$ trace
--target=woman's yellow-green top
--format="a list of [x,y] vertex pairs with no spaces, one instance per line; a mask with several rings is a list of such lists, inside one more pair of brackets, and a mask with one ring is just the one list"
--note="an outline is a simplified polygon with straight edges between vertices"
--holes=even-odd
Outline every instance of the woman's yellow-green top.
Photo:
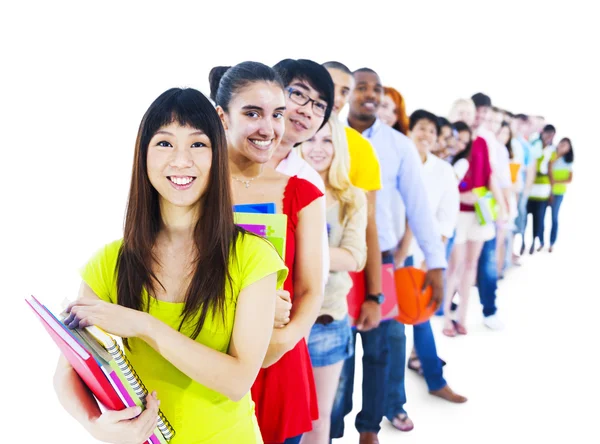
[[[150,392],[156,390],[161,403],[161,410],[175,430],[175,436],[169,444],[212,444],[221,443],[254,444],[263,442],[254,411],[254,405],[249,392],[240,402],[233,402],[225,396],[192,380],[140,339],[130,338],[131,351],[127,351],[127,356],[142,381]],[[273,273],[278,273],[278,288],[282,287],[289,271],[273,246],[263,239],[249,234],[237,236],[235,258],[230,259],[229,271],[232,279],[232,286],[226,285],[225,324],[218,315],[213,319],[210,312],[196,341],[223,353],[228,351],[234,323],[238,294],[246,287]],[[122,239],[105,245],[83,268],[81,276],[99,298],[108,302],[117,303],[117,261]],[[151,315],[177,330],[179,326],[184,303],[170,303],[152,299],[148,309]],[[182,326],[180,332],[190,337],[195,325],[192,320]],[[143,298],[147,301],[148,295],[144,289]]]

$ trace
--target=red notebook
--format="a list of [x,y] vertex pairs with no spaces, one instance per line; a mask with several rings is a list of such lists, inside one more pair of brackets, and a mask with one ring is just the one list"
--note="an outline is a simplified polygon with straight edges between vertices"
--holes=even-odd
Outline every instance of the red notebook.
[[[399,313],[396,293],[396,289],[394,277],[394,268],[393,264],[382,264],[382,288],[385,298],[381,307],[382,313],[382,320],[387,320],[396,318]],[[361,306],[365,299],[366,295],[366,283],[364,271],[359,272],[350,272],[353,282],[353,286],[347,296],[348,310],[352,325],[355,325],[361,310]]]
[[30,300],[25,300],[36,314],[51,337],[58,346],[63,354],[83,381],[90,389],[99,402],[105,407],[110,410],[121,410],[126,407],[105,375],[100,366],[96,361],[75,338],[69,330],[43,305],[32,296]]

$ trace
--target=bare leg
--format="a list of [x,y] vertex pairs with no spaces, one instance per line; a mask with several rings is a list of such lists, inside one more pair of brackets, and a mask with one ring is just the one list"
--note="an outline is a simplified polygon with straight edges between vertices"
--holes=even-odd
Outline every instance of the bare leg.
[[323,367],[313,367],[313,370],[317,393],[319,414],[319,419],[312,422],[313,430],[304,434],[301,440],[301,444],[328,444],[330,441],[330,426],[331,414],[335,395],[338,387],[338,383],[342,369],[344,361],[342,361],[332,365]]
[[460,282],[459,289],[460,301],[458,309],[458,323],[465,326],[470,291],[476,281],[478,263],[479,257],[481,253],[484,241],[467,241],[465,250],[464,267],[464,271]]
[[453,327],[450,310],[452,299],[461,282],[461,278],[465,257],[466,247],[466,243],[459,244],[454,244],[448,266],[446,288],[446,294],[444,300],[444,329],[453,329]]
[[504,266],[506,254],[505,242],[506,236],[506,229],[502,226],[497,232],[497,248],[496,252],[497,256],[497,276],[500,278],[504,273]]

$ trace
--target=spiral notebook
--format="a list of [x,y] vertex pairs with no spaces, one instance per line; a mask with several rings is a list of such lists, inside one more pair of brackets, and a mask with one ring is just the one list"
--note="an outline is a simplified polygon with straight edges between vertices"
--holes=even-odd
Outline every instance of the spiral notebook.
[[[25,301],[37,316],[43,326],[82,380],[88,387],[104,409],[115,410],[121,410],[127,407],[138,406],[144,408],[144,401],[148,392],[113,337],[104,332],[97,327],[88,327],[82,330],[71,330],[46,307],[33,296]],[[158,425],[147,442],[151,444],[165,444],[175,435],[175,431],[163,414],[159,411]]]

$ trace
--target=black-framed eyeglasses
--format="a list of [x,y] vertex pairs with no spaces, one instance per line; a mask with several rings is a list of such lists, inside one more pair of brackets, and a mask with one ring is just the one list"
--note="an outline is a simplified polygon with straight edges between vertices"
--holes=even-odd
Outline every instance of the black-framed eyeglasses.
[[287,90],[289,94],[289,98],[295,103],[301,106],[308,104],[310,102],[312,102],[312,107],[314,114],[320,117],[324,117],[327,109],[327,103],[321,100],[316,100],[311,98],[301,91],[297,89],[292,87],[288,87]]

